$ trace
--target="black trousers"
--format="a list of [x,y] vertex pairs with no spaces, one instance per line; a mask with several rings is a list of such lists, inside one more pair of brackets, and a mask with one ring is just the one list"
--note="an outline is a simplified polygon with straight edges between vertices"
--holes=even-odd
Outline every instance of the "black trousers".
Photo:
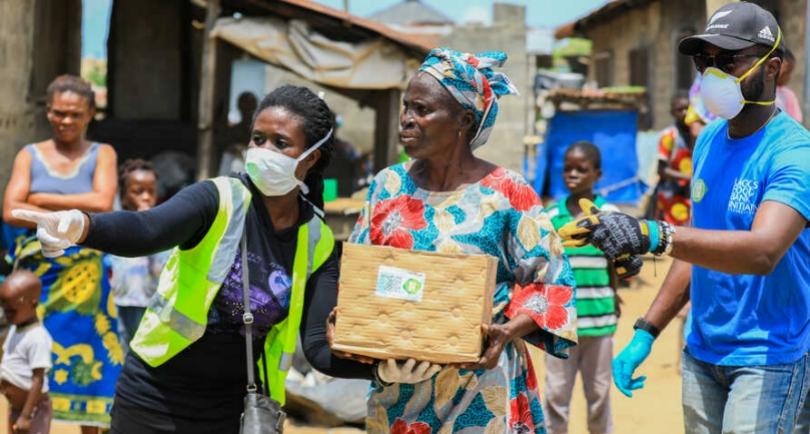
[[[206,333],[203,337],[160,366],[152,368],[131,351],[128,355],[117,383],[116,394],[112,410],[111,434],[159,434],[168,433],[191,434],[238,434],[247,378],[244,336],[238,333],[228,334],[218,334]],[[255,342],[253,348],[261,348],[261,342]]]
[[113,407],[111,414],[112,418],[110,434],[239,434],[240,414],[214,421],[209,419],[197,420],[149,412],[130,405],[116,403]]

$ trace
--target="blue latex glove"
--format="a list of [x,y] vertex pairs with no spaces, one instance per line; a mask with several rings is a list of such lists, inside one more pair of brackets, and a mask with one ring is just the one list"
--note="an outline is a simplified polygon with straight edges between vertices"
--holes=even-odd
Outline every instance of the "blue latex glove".
[[632,391],[643,388],[647,376],[641,376],[636,378],[632,378],[635,369],[649,356],[654,338],[649,332],[640,329],[636,329],[632,340],[612,362],[612,366],[614,383],[621,392],[628,397],[632,397]]

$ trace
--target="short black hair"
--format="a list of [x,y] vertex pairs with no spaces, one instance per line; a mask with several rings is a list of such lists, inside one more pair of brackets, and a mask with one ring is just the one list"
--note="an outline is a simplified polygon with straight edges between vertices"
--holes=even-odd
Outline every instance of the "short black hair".
[[128,159],[119,167],[119,195],[123,200],[126,190],[126,183],[129,177],[133,172],[140,171],[145,171],[152,172],[157,180],[157,174],[151,162],[141,159]]
[[75,93],[87,100],[88,105],[91,109],[95,109],[95,94],[90,83],[77,76],[69,74],[65,74],[59,76],[50,83],[46,92],[48,104],[52,103],[55,94],[59,93],[70,92]]
[[577,150],[583,153],[586,157],[592,164],[594,168],[601,170],[601,154],[598,147],[590,141],[583,140],[574,143],[567,148],[565,155]]
[[323,172],[328,165],[334,152],[335,144],[335,115],[323,99],[306,87],[289,85],[284,85],[274,90],[263,98],[256,110],[253,117],[252,125],[261,112],[270,107],[281,107],[299,116],[303,122],[304,134],[306,138],[306,149],[308,149],[332,131],[331,135],[320,147],[321,154],[319,159],[307,175],[304,181],[310,191],[307,195],[307,199],[319,208],[323,208]]

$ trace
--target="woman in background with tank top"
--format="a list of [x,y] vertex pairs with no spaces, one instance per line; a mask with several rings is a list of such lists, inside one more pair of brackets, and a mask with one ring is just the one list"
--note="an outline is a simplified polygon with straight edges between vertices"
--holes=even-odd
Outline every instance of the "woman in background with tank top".
[[53,365],[48,378],[55,419],[82,424],[82,434],[96,433],[99,426],[108,426],[115,383],[123,361],[123,353],[117,335],[116,314],[109,287],[106,269],[100,251],[73,246],[58,258],[44,258],[30,223],[11,217],[10,210],[20,208],[41,211],[51,211],[77,208],[89,212],[111,211],[117,187],[116,154],[112,146],[88,141],[85,136],[87,128],[95,113],[94,92],[88,83],[76,76],[64,75],[57,78],[49,85],[47,93],[47,117],[52,129],[52,138],[27,145],[15,157],[11,177],[5,191],[3,206],[3,220],[9,225],[31,228],[31,236],[18,243],[10,254],[16,268],[29,269],[39,276],[43,285],[38,314],[53,338]]

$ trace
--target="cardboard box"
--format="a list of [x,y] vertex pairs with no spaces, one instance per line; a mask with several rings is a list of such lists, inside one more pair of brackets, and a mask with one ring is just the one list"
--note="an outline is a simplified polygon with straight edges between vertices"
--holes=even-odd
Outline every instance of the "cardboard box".
[[481,324],[490,324],[498,260],[488,255],[452,255],[346,243],[343,248],[338,298],[338,309],[333,349],[380,359],[402,359],[411,358],[445,364],[450,363],[475,362],[480,358],[483,341]]

